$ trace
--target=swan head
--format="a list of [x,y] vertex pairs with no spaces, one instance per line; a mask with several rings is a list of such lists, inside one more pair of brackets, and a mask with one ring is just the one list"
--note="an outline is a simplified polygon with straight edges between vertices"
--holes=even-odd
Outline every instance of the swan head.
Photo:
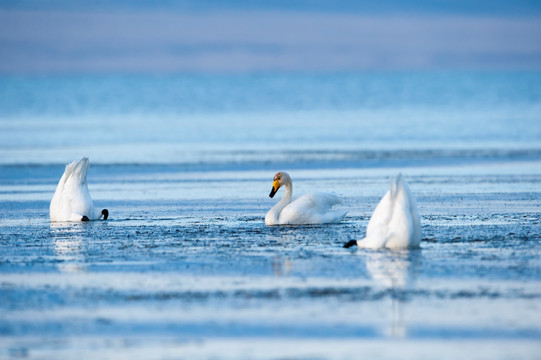
[[289,183],[291,183],[291,179],[288,173],[284,172],[278,172],[274,177],[273,183],[271,191],[269,195],[272,199],[280,187]]
[[105,220],[109,219],[108,218],[109,213],[107,209],[103,209],[101,212],[101,215],[103,215],[103,219]]

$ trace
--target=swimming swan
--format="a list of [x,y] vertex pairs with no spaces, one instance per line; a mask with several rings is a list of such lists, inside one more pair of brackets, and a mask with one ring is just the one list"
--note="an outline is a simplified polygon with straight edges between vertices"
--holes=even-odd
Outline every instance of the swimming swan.
[[285,190],[283,198],[274,206],[270,209],[266,215],[265,220],[265,225],[284,225],[289,224],[293,225],[334,223],[339,222],[344,218],[347,212],[345,211],[331,209],[334,205],[342,203],[341,199],[336,195],[328,193],[308,193],[291,202],[292,196],[292,182],[288,173],[284,172],[278,172],[274,177],[273,186],[270,195],[271,199],[276,193],[280,187],[284,186]]
[[105,221],[108,217],[108,210],[104,209],[100,211],[95,209],[89,193],[86,179],[89,162],[88,158],[84,157],[79,162],[75,161],[67,165],[65,171],[60,180],[50,204],[50,221],[85,221],[101,219],[102,215]]
[[365,239],[359,240],[351,240],[343,246],[347,248],[355,245],[365,248],[378,249],[382,248],[397,249],[418,248],[420,243],[421,235],[421,227],[418,214],[416,208],[415,200],[410,191],[409,187],[400,174],[395,179],[391,180],[390,189],[382,198],[376,208],[367,226]]

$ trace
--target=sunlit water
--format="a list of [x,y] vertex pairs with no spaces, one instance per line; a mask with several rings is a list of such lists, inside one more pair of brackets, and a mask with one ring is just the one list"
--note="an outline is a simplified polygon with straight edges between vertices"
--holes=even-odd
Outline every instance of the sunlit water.
[[[332,74],[328,75],[140,76],[5,77],[0,79],[0,357],[41,359],[150,358],[351,358],[486,358],[538,358],[541,350],[541,75],[537,73],[455,73]],[[401,171],[417,199],[423,230],[422,249],[402,252],[343,249],[345,241],[362,238],[372,211],[390,184],[388,179]],[[292,175],[296,194],[316,190],[342,194],[348,215],[344,223],[324,226],[265,227],[263,217],[276,200],[267,198],[275,171],[286,170]],[[89,155],[89,188],[97,206],[109,209],[111,219],[105,222],[50,224],[47,207],[66,163]]]

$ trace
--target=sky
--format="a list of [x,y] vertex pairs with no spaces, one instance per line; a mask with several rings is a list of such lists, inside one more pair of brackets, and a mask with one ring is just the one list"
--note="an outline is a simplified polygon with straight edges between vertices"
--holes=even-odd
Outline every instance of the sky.
[[485,70],[541,70],[541,1],[466,1],[460,0],[376,1],[310,0],[288,1],[284,0],[266,1],[253,0],[219,1],[162,1],[126,0],[106,1],[30,0],[12,1],[0,0],[0,74],[96,73],[115,72],[216,72],[221,73],[287,71],[326,72],[341,71],[462,69]]

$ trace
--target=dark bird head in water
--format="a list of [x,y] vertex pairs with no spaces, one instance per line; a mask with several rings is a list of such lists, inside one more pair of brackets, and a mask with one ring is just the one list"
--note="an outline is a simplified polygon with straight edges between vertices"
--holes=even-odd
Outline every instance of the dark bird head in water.
[[351,240],[347,242],[344,246],[344,248],[349,248],[355,245],[357,245],[357,241],[355,240]]

